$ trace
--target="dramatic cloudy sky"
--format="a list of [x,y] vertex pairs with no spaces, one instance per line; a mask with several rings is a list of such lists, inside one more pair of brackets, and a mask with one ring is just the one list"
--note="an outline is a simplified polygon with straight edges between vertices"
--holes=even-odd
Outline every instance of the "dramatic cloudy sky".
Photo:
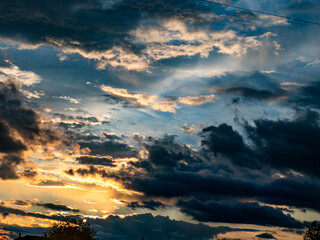
[[[303,230],[311,221],[320,219],[320,26],[235,9],[197,0],[27,0],[0,1],[0,239],[7,240],[17,237],[17,233],[41,235],[51,224],[65,216],[87,219],[97,231],[99,240],[139,240],[143,235],[146,240],[193,240],[270,239],[295,240],[302,239]],[[320,4],[318,0],[220,0],[220,2],[320,23]]]

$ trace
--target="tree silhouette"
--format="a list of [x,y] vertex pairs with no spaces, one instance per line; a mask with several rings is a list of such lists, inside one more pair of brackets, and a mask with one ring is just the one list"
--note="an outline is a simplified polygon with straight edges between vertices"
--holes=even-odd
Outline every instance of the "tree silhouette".
[[87,221],[83,221],[75,219],[69,219],[67,218],[60,222],[55,223],[51,229],[44,233],[44,237],[50,240],[95,240],[95,236],[96,232],[90,225]]
[[320,240],[320,224],[316,224],[318,223],[315,221],[313,222],[312,222],[310,226],[308,226],[304,234],[303,239],[306,240]]

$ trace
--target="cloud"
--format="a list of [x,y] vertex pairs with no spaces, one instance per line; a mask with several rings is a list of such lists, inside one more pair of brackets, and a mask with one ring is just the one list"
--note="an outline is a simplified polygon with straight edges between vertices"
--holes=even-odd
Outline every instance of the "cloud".
[[15,205],[24,206],[30,206],[31,204],[31,202],[30,201],[22,200],[14,200],[13,204]]
[[[223,14],[219,15],[215,14],[214,9],[202,4],[192,1],[184,1],[178,0],[167,2],[133,1],[113,1],[111,5],[104,3],[107,1],[90,1],[86,0],[72,1],[65,4],[60,1],[49,3],[45,2],[40,4],[37,2],[23,3],[16,1],[1,4],[1,9],[10,9],[10,11],[2,11],[3,18],[1,21],[0,38],[10,44],[18,44],[19,48],[34,49],[38,47],[48,45],[57,48],[64,56],[76,53],[87,59],[97,61],[97,69],[104,69],[108,66],[124,68],[128,70],[141,71],[150,71],[155,62],[163,60],[181,57],[208,57],[211,52],[230,55],[237,57],[244,55],[250,50],[256,50],[264,45],[269,45],[277,51],[279,47],[275,41],[268,41],[272,33],[254,36],[245,36],[231,29],[223,30],[219,27],[213,27],[212,22],[229,26],[230,22]],[[273,24],[281,24],[271,19]],[[120,17],[118,12],[124,13]]]
[[140,162],[132,162],[131,164],[139,168],[144,168],[152,172],[153,170],[156,171],[162,168],[169,170],[176,167],[183,166],[186,164],[190,164],[200,162],[202,161],[202,156],[197,151],[184,144],[177,144],[175,141],[175,135],[165,135],[162,139],[154,138],[149,138],[147,143],[142,143],[142,149],[143,155],[140,155]]
[[75,209],[65,205],[61,204],[45,203],[36,203],[36,206],[38,206],[51,210],[67,212],[77,212],[81,211],[79,209]]
[[9,126],[6,124],[2,122],[0,122],[0,136],[2,140],[2,145],[1,143],[0,151],[4,153],[17,152],[27,149],[25,145],[18,140],[13,139],[10,135],[10,133]]
[[130,93],[125,89],[113,88],[109,86],[102,85],[101,88],[104,92],[106,92],[112,96],[122,100],[129,103],[134,107],[150,107],[154,110],[158,111],[169,112],[175,113],[178,107],[175,103],[167,101],[161,101],[157,95],[144,94],[138,93]]
[[246,98],[248,99],[263,100],[263,101],[278,100],[283,99],[288,97],[288,93],[285,90],[279,89],[275,91],[265,90],[259,90],[247,87],[232,87],[234,88],[230,88],[218,90],[216,91],[229,94],[234,94],[241,95]]
[[105,219],[98,219],[90,221],[91,225],[96,228],[99,237],[108,240],[120,240],[139,239],[141,238],[159,240],[165,239],[190,240],[201,239],[208,240],[213,238],[216,234],[231,231],[241,231],[241,229],[234,229],[226,227],[212,227],[201,224],[193,224],[182,221],[171,220],[167,217],[157,216],[154,217],[150,214],[142,214],[138,215],[128,216],[122,218],[115,216],[110,216]]
[[137,202],[130,202],[127,206],[133,209],[140,208],[148,209],[153,210],[155,210],[162,207],[163,207],[167,206],[165,205],[159,201],[149,200],[147,201],[142,201],[142,203],[141,204]]
[[[286,106],[293,107],[298,107],[319,108],[320,81],[312,81],[308,83],[292,82],[288,81],[286,82],[282,82],[279,84],[272,79],[264,75],[263,75],[257,73],[253,75],[242,78],[236,80],[239,81],[244,82],[242,86],[233,81],[230,87],[230,83],[227,83],[228,86],[223,86],[215,87],[213,91],[216,93],[230,94],[234,95],[241,96],[245,99],[249,100],[253,100],[271,102],[277,102],[282,101],[281,103]],[[254,79],[259,78],[265,83],[257,85]]]
[[235,202],[224,202],[211,200],[204,202],[194,199],[186,202],[182,200],[178,202],[178,205],[184,213],[192,216],[196,220],[204,222],[220,222],[235,223],[250,224],[263,225],[276,226],[290,228],[304,228],[304,224],[298,221],[293,218],[288,214],[284,214],[281,209],[271,207],[267,206],[262,206],[257,203]]
[[2,206],[0,204],[0,213],[8,213],[9,215],[12,214],[20,216],[27,216],[36,218],[45,219],[60,220],[60,217],[55,215],[47,215],[39,213],[28,212],[23,210],[13,208]]
[[82,157],[77,157],[76,160],[81,164],[96,165],[100,165],[112,167],[116,166],[113,161],[112,158],[105,157],[87,156],[80,156]]
[[[213,95],[203,95],[192,97],[193,96],[183,97],[167,97],[162,99],[160,96],[156,95],[147,94],[139,93],[130,93],[125,89],[114,88],[109,86],[101,85],[101,89],[109,94],[113,97],[120,100],[130,104],[133,107],[149,107],[156,111],[176,113],[176,109],[181,108],[176,104],[179,103],[190,105],[196,105],[194,106],[202,105],[208,103],[213,103],[215,96]],[[169,101],[165,101],[166,98]]]
[[110,178],[119,179],[120,177],[120,172],[119,174],[119,178],[116,174],[110,173],[104,169],[93,166],[89,166],[89,168],[79,168],[75,170],[73,169],[66,170],[65,173],[70,176],[74,176],[78,175],[84,177],[96,176],[100,176],[102,178]]
[[[155,197],[171,199],[179,199],[183,198],[196,197],[237,200],[255,199],[256,201],[279,206],[285,205],[300,208],[320,210],[317,200],[320,196],[319,194],[315,194],[314,189],[319,188],[320,184],[318,180],[306,176],[298,175],[288,172],[279,172],[277,169],[267,168],[255,170],[248,170],[248,162],[243,163],[244,168],[238,168],[239,162],[235,162],[236,165],[231,165],[229,161],[213,156],[206,149],[195,150],[184,144],[175,143],[175,136],[167,136],[162,139],[146,138],[144,142],[139,143],[142,147],[139,153],[139,159],[130,161],[126,165],[121,167],[121,170],[103,169],[92,166],[88,168],[69,169],[66,173],[72,176],[74,175],[81,176],[85,179],[89,176],[97,176],[107,179],[112,179],[124,185],[128,190],[143,193],[146,198]],[[230,146],[236,149],[229,157],[234,157],[245,148],[246,144],[232,143],[227,142],[236,139],[240,139],[241,135],[233,135],[232,131],[230,136],[219,139],[218,143],[223,145],[217,145],[220,153],[226,154]],[[250,154],[247,158],[252,159]],[[134,176],[131,172],[135,172]]]
[[206,147],[215,153],[230,159],[236,164],[244,167],[259,168],[263,165],[268,165],[278,169],[291,169],[298,172],[311,174],[316,176],[320,176],[318,159],[320,154],[316,147],[319,143],[320,130],[318,113],[310,110],[306,110],[299,113],[295,120],[278,120],[258,119],[254,121],[254,125],[245,124],[246,137],[251,141],[251,145],[245,143],[243,137],[230,126],[223,124],[217,127],[213,126],[203,129],[203,134],[208,137],[202,140],[202,145]]
[[[21,92],[13,82],[8,81],[4,83],[0,82],[0,138],[1,144],[0,151],[1,155],[0,166],[0,179],[13,179],[20,178],[16,171],[16,167],[25,163],[25,156],[22,154],[33,145],[42,145],[53,143],[58,141],[58,139],[54,132],[43,127],[41,123],[40,116],[32,109],[23,104]],[[24,171],[25,175],[32,176],[25,171]]]
[[264,233],[256,235],[257,238],[270,239],[276,239],[274,236],[268,233]]
[[293,104],[298,106],[315,108],[319,109],[320,107],[320,99],[319,95],[320,91],[320,81],[314,81],[309,84],[305,86],[303,86],[303,85],[298,88],[296,93],[288,100],[290,104]]
[[55,181],[47,179],[48,180],[43,180],[36,184],[38,186],[45,186],[43,187],[50,186],[64,186],[65,184],[63,182],[59,181]]
[[81,99],[76,99],[69,96],[56,96],[52,97],[55,98],[65,100],[71,102],[69,103],[79,104],[81,101]]
[[179,102],[188,105],[194,105],[196,106],[205,104],[209,103],[213,103],[215,98],[215,95],[209,95],[205,96],[201,95],[203,96],[190,97],[192,96],[184,97],[180,97],[176,100]]
[[22,70],[11,62],[7,60],[4,60],[10,65],[8,66],[0,66],[0,82],[5,82],[8,80],[6,79],[11,79],[15,81],[17,83],[23,85],[30,86],[41,82],[42,78],[38,75],[33,72],[29,71],[24,71]]
[[185,20],[183,20],[176,18],[168,18],[153,24],[144,24],[131,32],[136,42],[146,45],[145,54],[146,58],[152,61],[181,57],[191,57],[197,55],[204,58],[209,56],[209,53],[216,50],[219,53],[236,56],[239,57],[247,53],[248,49],[257,49],[263,45],[263,42],[268,40],[267,38],[271,36],[271,33],[264,34],[260,36],[239,36],[234,30],[222,30],[224,31],[215,30],[205,27],[201,28],[189,27]]
[[[320,188],[319,180],[309,177],[285,171],[281,173],[276,169],[248,170],[246,164],[240,168],[226,160],[215,156],[205,149],[194,150],[184,144],[175,143],[175,136],[166,136],[162,139],[149,137],[136,139],[141,147],[139,158],[128,162],[118,170],[92,166],[84,168],[71,168],[64,173],[68,175],[84,181],[90,178],[95,178],[104,181],[115,181],[128,191],[144,197],[138,201],[129,202],[129,207],[150,209],[149,199],[166,199],[186,213],[188,212],[198,221],[223,221],[223,219],[210,218],[210,212],[211,204],[219,209],[230,210],[224,221],[226,222],[301,228],[304,224],[285,213],[291,213],[298,209],[312,209],[320,212],[318,202],[319,194],[313,190]],[[235,154],[247,147],[245,142],[241,145],[227,142],[232,140],[239,141],[242,135],[234,133],[231,127],[226,129],[230,132],[230,136],[219,139],[219,152],[227,153],[230,146],[235,146]],[[193,198],[200,203],[199,212],[208,204],[208,210],[203,210],[203,215],[208,214],[208,218],[199,218],[196,210],[191,207],[197,205],[192,202],[188,205],[188,200]],[[219,129],[218,134],[225,134],[225,129]],[[234,211],[230,211],[233,207],[240,212]],[[226,141],[226,148],[224,148],[224,141]],[[241,220],[242,215],[247,216]],[[255,215],[256,210],[259,214]],[[246,211],[250,212],[244,215]],[[182,207],[181,203],[185,203]],[[224,216],[226,214],[218,214]]]
[[[137,215],[127,216],[121,218],[117,216],[111,215],[106,218],[86,219],[97,232],[97,238],[108,240],[122,240],[139,239],[143,237],[146,239],[162,240],[164,239],[191,240],[201,239],[206,240],[210,240],[218,234],[222,234],[230,232],[238,232],[244,231],[255,232],[255,230],[247,229],[224,227],[213,227],[201,224],[194,224],[183,221],[179,221],[173,220],[168,217],[158,216],[153,216],[150,214],[141,214]],[[19,225],[7,225],[1,224],[1,227],[5,230],[10,231],[21,232],[27,234],[40,235],[38,234],[48,230],[48,228],[32,227],[32,228],[17,226]],[[30,213],[18,210],[16,213],[22,216],[28,215]],[[45,215],[40,214],[30,217],[38,217],[42,218],[44,216],[48,217],[48,219],[52,219],[53,217]],[[16,236],[18,234],[12,234],[12,236]],[[16,212],[13,209],[9,211]],[[0,211],[2,210],[0,206]]]
[[188,134],[192,134],[196,129],[194,125],[189,125],[185,123],[181,128],[181,130],[187,132]]
[[83,57],[88,59],[98,61],[96,68],[100,70],[105,69],[108,65],[114,68],[119,67],[124,68],[128,70],[143,71],[147,71],[149,67],[150,60],[143,56],[139,56],[131,52],[120,46],[115,46],[110,49],[102,51],[92,51],[88,52],[84,50],[76,48],[62,48],[62,52],[66,54],[75,54],[75,53],[79,54]]
[[40,97],[45,96],[45,93],[41,92],[33,91],[33,92],[26,90],[22,90],[22,92],[26,97],[28,99],[36,98],[37,99],[42,98]]
[[[300,208],[315,209],[313,210],[320,211],[319,207],[317,203],[318,194],[314,194],[314,189],[318,189],[320,185],[319,181],[312,180],[301,177],[290,177],[271,180],[268,182],[264,182],[266,175],[262,175],[261,178],[249,179],[244,180],[245,176],[236,177],[232,169],[225,169],[232,172],[229,174],[218,174],[224,170],[222,166],[218,166],[216,171],[212,166],[204,164],[203,166],[199,165],[187,166],[181,166],[180,171],[176,170],[174,171],[150,170],[150,174],[136,177],[125,183],[126,187],[133,190],[144,193],[147,197],[161,197],[170,198],[199,196],[221,199],[255,199],[265,203],[277,205],[285,205]],[[218,171],[217,174],[210,174],[205,172],[212,168],[211,172]],[[157,188],[152,187],[157,185]]]
[[[110,156],[113,158],[127,158],[136,157],[137,155],[137,151],[133,148],[125,143],[120,142],[111,140],[103,140],[101,141],[95,141],[79,142],[79,144],[82,148],[86,148],[90,149],[90,153],[91,155],[96,155],[96,157],[92,156],[92,161],[97,161],[101,163],[107,163],[106,159],[98,159],[98,156]],[[79,160],[81,161],[88,162],[89,158],[85,159],[83,158]]]
[[[52,113],[51,116],[50,121],[57,124],[61,127],[65,128],[66,129],[77,128],[81,128],[91,126],[102,125],[100,124],[106,123],[105,119],[94,117],[90,115],[83,114],[77,113],[77,115],[68,115],[60,113]],[[66,109],[69,110],[70,113],[70,109]]]

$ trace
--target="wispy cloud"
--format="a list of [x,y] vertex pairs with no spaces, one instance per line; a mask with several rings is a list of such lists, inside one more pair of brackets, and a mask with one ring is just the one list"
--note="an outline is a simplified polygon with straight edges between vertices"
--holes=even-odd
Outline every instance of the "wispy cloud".
[[53,96],[53,98],[65,100],[71,102],[69,103],[79,104],[81,101],[81,99],[71,98],[73,97],[67,96]]
[[176,109],[180,108],[177,103],[181,103],[181,104],[197,106],[202,105],[208,103],[213,103],[216,96],[212,95],[189,96],[185,97],[161,97],[157,95],[141,93],[130,93],[125,89],[115,88],[108,86],[102,85],[101,88],[104,92],[106,92],[112,96],[122,100],[129,103],[134,107],[149,107],[156,111],[176,113]]
[[5,67],[1,66],[0,69],[0,81],[3,82],[7,81],[9,79],[7,78],[12,79],[18,83],[22,85],[30,86],[38,83],[41,82],[42,78],[34,72],[22,70],[11,62],[7,60],[4,61],[10,65]]

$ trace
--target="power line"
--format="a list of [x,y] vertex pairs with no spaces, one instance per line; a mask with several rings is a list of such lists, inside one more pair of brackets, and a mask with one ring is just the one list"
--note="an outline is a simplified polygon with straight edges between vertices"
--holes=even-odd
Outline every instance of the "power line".
[[209,3],[211,3],[219,5],[233,8],[247,11],[254,12],[258,13],[272,16],[280,18],[289,19],[287,20],[297,21],[310,24],[316,25],[320,26],[320,23],[304,20],[291,17],[284,16],[275,14],[262,11],[254,10],[242,7],[232,5],[223,3],[221,3],[209,0],[199,0],[201,1]]

